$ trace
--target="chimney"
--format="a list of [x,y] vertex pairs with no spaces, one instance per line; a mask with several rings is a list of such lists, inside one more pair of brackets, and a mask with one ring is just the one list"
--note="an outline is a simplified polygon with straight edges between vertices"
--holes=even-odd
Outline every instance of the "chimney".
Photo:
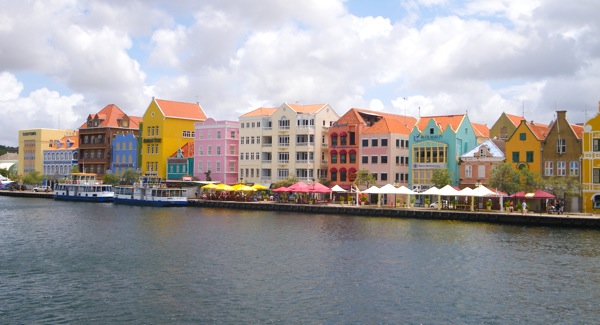
[[557,111],[557,120],[566,120],[566,110],[560,110],[562,111]]

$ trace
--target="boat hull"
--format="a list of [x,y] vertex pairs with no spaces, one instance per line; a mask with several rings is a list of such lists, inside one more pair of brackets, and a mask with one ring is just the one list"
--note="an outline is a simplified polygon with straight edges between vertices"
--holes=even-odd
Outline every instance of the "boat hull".
[[164,207],[168,207],[185,206],[188,204],[187,199],[160,200],[141,199],[125,198],[121,198],[115,197],[113,201],[115,204],[119,204],[141,206]]
[[55,195],[54,198],[56,200],[70,201],[89,202],[108,203],[113,202],[114,198],[111,196],[75,196],[59,195]]

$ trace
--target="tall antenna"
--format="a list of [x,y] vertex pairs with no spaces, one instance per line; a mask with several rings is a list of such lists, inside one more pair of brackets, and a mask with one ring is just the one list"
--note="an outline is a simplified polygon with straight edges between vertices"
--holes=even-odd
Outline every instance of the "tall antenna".
[[522,117],[525,118],[524,115],[525,111],[524,106],[524,100],[522,103]]

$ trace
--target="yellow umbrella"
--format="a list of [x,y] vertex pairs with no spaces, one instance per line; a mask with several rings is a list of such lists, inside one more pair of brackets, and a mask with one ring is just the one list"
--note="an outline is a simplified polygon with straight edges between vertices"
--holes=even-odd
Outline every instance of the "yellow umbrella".
[[200,188],[204,189],[216,189],[217,187],[217,185],[213,183],[212,183],[205,185]]
[[243,184],[238,184],[233,186],[232,187],[236,190],[234,191],[250,192],[254,192],[258,190],[254,188]]
[[257,190],[268,190],[269,188],[263,185],[257,183],[252,186],[252,188],[253,188]]
[[224,184],[220,183],[222,184],[218,184],[216,188],[217,191],[235,191],[235,189],[231,186]]

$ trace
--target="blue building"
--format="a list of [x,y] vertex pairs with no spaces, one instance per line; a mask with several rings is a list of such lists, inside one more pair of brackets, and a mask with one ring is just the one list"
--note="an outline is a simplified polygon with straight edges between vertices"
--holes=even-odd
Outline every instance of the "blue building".
[[409,186],[414,189],[425,190],[433,186],[431,181],[433,172],[438,169],[448,169],[452,176],[452,186],[459,186],[459,158],[477,144],[477,137],[472,124],[466,114],[455,115],[420,117],[409,137],[410,145],[409,157],[410,167]]
[[122,175],[125,170],[130,169],[137,170],[137,164],[138,152],[137,154],[138,141],[137,137],[132,133],[128,133],[126,134],[117,134],[112,142],[112,154],[111,169],[115,175]]

